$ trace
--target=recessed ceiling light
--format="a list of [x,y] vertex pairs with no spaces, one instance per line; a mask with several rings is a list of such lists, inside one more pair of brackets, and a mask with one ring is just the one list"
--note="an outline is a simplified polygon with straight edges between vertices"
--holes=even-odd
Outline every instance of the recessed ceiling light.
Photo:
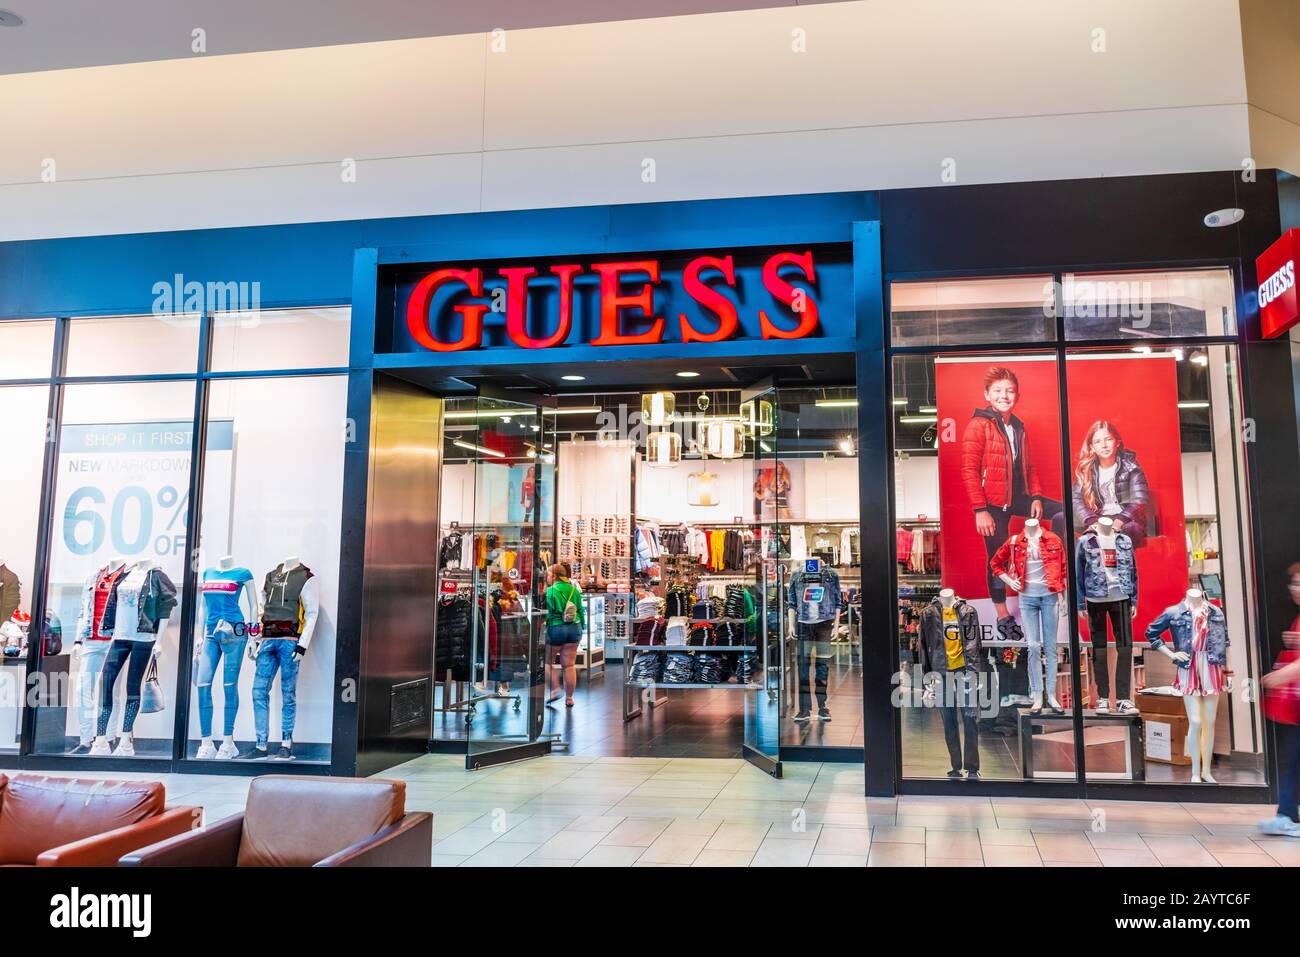
[[675,376],[682,378],[694,378],[699,377],[700,373],[695,371],[679,371]]
[[0,9],[0,26],[13,27],[21,27],[24,23],[23,18],[16,13],[8,10]]
[[576,382],[585,380],[585,376],[573,374],[561,376],[563,381],[567,381]]

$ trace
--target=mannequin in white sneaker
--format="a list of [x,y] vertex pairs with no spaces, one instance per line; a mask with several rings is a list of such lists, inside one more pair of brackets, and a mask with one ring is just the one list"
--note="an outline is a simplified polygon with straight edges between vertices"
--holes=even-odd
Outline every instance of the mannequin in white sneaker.
[[[203,632],[194,649],[194,670],[198,695],[200,734],[201,738],[196,757],[200,759],[233,759],[240,755],[234,740],[234,728],[239,706],[238,685],[245,647],[251,633],[257,630],[248,623],[259,621],[260,611],[257,590],[252,572],[246,568],[237,566],[232,556],[224,556],[218,560],[216,567],[203,570],[200,585],[203,602]],[[219,665],[222,673],[224,736],[219,751],[214,745],[212,737],[213,703],[212,688]]]
[[994,555],[990,562],[991,569],[1019,599],[1019,613],[1027,643],[1031,714],[1042,712],[1045,691],[1049,707],[1058,714],[1065,712],[1055,695],[1058,664],[1056,638],[1058,625],[1067,613],[1065,584],[1067,576],[1064,546],[1055,534],[1042,528],[1038,519],[1025,520],[1023,532],[1010,538]]
[[[1232,676],[1226,665],[1227,629],[1222,611],[1207,601],[1200,589],[1192,588],[1187,591],[1183,601],[1167,609],[1151,623],[1145,634],[1150,644],[1178,665],[1174,686],[1181,693],[1188,718],[1187,745],[1192,760],[1191,782],[1217,783],[1210,772],[1213,755],[1214,731],[1219,694],[1232,690]],[[1161,638],[1166,632],[1173,637],[1174,649]]]
[[[1098,692],[1096,714],[1109,714],[1110,683],[1107,620],[1113,635],[1116,652],[1115,688],[1117,714],[1133,715],[1138,712],[1131,698],[1133,648],[1132,621],[1137,613],[1136,572],[1131,538],[1118,531],[1111,517],[1103,517],[1078,541],[1077,552],[1079,566],[1087,577],[1087,583],[1080,581],[1080,613],[1087,622],[1093,653],[1095,676]],[[1121,575],[1121,568],[1130,565],[1132,574],[1128,580]],[[1094,595],[1090,590],[1093,586],[1101,586],[1101,591]]]
[[103,617],[109,596],[123,575],[126,559],[115,555],[86,580],[74,643],[70,653],[72,669],[77,675],[77,706],[80,736],[78,745],[70,754],[84,755],[89,753],[94,742],[99,703],[96,686],[111,644],[112,621],[105,630]]

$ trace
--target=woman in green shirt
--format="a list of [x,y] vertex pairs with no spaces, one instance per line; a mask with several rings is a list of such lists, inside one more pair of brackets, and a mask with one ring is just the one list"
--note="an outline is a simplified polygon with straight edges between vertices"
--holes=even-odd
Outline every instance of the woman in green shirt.
[[576,687],[576,657],[585,622],[581,590],[571,580],[571,570],[566,562],[552,564],[548,570],[548,586],[545,597],[546,602],[547,686],[548,690],[547,705],[560,698],[560,679],[553,661],[558,652],[559,666],[562,670],[566,708],[574,705],[573,693]]

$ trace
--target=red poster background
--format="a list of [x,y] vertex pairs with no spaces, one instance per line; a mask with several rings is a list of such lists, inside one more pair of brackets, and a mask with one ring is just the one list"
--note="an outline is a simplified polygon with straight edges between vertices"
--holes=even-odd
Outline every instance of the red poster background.
[[[1167,353],[1097,357],[1073,356],[1067,358],[1067,392],[1070,411],[1069,438],[1071,483],[1078,452],[1090,425],[1099,418],[1110,421],[1121,434],[1125,448],[1135,453],[1148,481],[1157,525],[1144,544],[1135,550],[1139,576],[1138,610],[1134,623],[1134,642],[1141,642],[1145,628],[1166,607],[1182,599],[1188,580],[1176,359]],[[1080,633],[1087,635],[1086,620]]]
[[[1023,421],[1030,460],[1037,468],[1044,495],[1063,502],[1060,454],[1059,407],[1057,364],[1053,358],[1031,359],[1022,356],[954,360],[940,359],[936,361],[936,394],[939,424],[940,557],[943,587],[952,588],[960,596],[968,600],[989,598],[986,574],[987,557],[984,540],[975,529],[974,507],[966,492],[961,475],[961,437],[975,410],[987,406],[983,393],[983,376],[994,366],[1010,368],[1019,381],[1020,397],[1011,413]],[[992,625],[991,606],[979,608],[982,622]],[[1023,518],[1012,518],[1010,535],[1022,528]],[[1052,528],[1063,536],[1064,529]]]

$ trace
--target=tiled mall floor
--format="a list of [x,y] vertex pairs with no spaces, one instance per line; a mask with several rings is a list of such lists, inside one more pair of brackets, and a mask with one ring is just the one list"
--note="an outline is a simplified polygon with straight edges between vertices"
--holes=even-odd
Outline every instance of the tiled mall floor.
[[[776,781],[738,760],[552,756],[472,773],[464,771],[462,756],[427,755],[383,774],[407,780],[407,809],[435,812],[434,865],[445,866],[1181,866],[1300,865],[1300,840],[1260,836],[1255,826],[1273,810],[1263,806],[954,797],[864,798],[862,768],[841,764],[785,763],[786,778]],[[240,811],[251,779],[167,774],[168,802],[202,804],[208,822]]]

